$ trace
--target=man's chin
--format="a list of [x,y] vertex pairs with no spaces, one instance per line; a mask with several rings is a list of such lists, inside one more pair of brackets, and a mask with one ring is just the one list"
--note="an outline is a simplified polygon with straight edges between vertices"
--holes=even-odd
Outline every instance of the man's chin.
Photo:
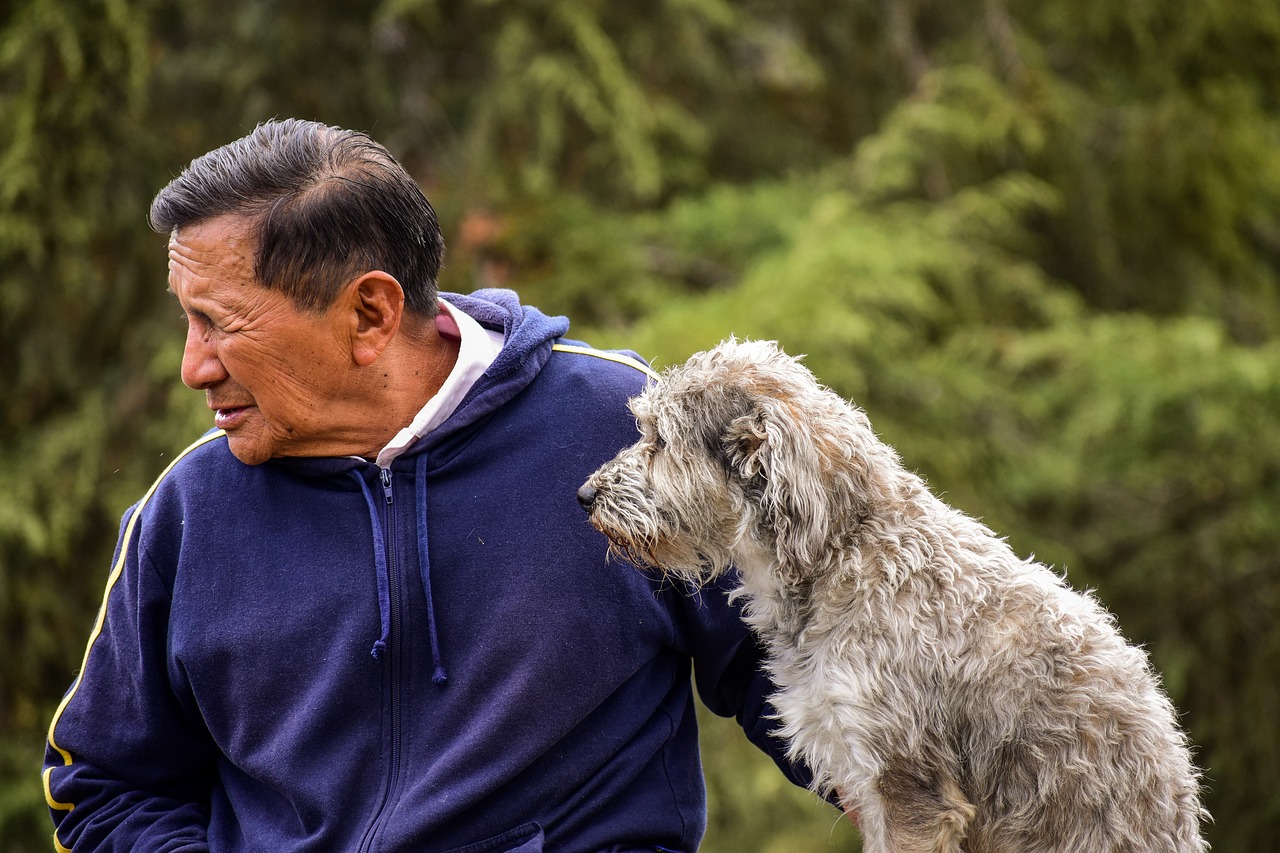
[[251,436],[242,436],[232,432],[227,433],[229,450],[235,458],[246,465],[255,466],[267,461],[273,456],[270,452],[261,442],[254,441]]

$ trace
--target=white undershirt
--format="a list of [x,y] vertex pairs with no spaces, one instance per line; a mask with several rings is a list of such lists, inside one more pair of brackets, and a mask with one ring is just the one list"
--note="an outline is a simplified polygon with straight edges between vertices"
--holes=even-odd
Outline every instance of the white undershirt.
[[472,386],[494,361],[504,344],[504,333],[486,329],[463,311],[439,299],[440,310],[435,319],[437,332],[443,336],[460,340],[460,347],[456,363],[442,386],[416,415],[410,425],[400,430],[378,454],[376,464],[383,468],[389,467],[393,460],[433,429],[445,421],[457,408]]

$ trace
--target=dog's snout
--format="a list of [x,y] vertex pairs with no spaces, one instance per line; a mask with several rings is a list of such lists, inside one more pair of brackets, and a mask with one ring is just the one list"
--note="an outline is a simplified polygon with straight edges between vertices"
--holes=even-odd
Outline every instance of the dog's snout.
[[597,490],[589,484],[585,484],[577,491],[577,499],[579,503],[586,512],[590,513],[594,505],[597,495]]

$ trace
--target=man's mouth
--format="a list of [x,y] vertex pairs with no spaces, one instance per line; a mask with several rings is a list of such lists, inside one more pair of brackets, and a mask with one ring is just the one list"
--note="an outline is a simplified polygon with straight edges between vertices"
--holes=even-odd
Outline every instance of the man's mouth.
[[214,413],[215,426],[220,429],[228,430],[233,429],[242,422],[251,406],[230,406],[216,407]]

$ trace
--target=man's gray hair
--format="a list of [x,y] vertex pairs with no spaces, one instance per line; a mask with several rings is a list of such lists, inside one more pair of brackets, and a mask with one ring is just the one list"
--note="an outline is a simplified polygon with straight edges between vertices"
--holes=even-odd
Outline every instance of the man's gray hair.
[[342,286],[365,271],[380,270],[393,275],[404,289],[407,310],[432,317],[436,312],[437,278],[445,247],[434,209],[410,175],[382,145],[362,133],[293,118],[260,123],[249,135],[200,156],[155,196],[148,221],[161,234],[227,214],[246,217],[256,244],[255,276],[262,285],[286,293],[301,309],[318,311],[330,305]]

